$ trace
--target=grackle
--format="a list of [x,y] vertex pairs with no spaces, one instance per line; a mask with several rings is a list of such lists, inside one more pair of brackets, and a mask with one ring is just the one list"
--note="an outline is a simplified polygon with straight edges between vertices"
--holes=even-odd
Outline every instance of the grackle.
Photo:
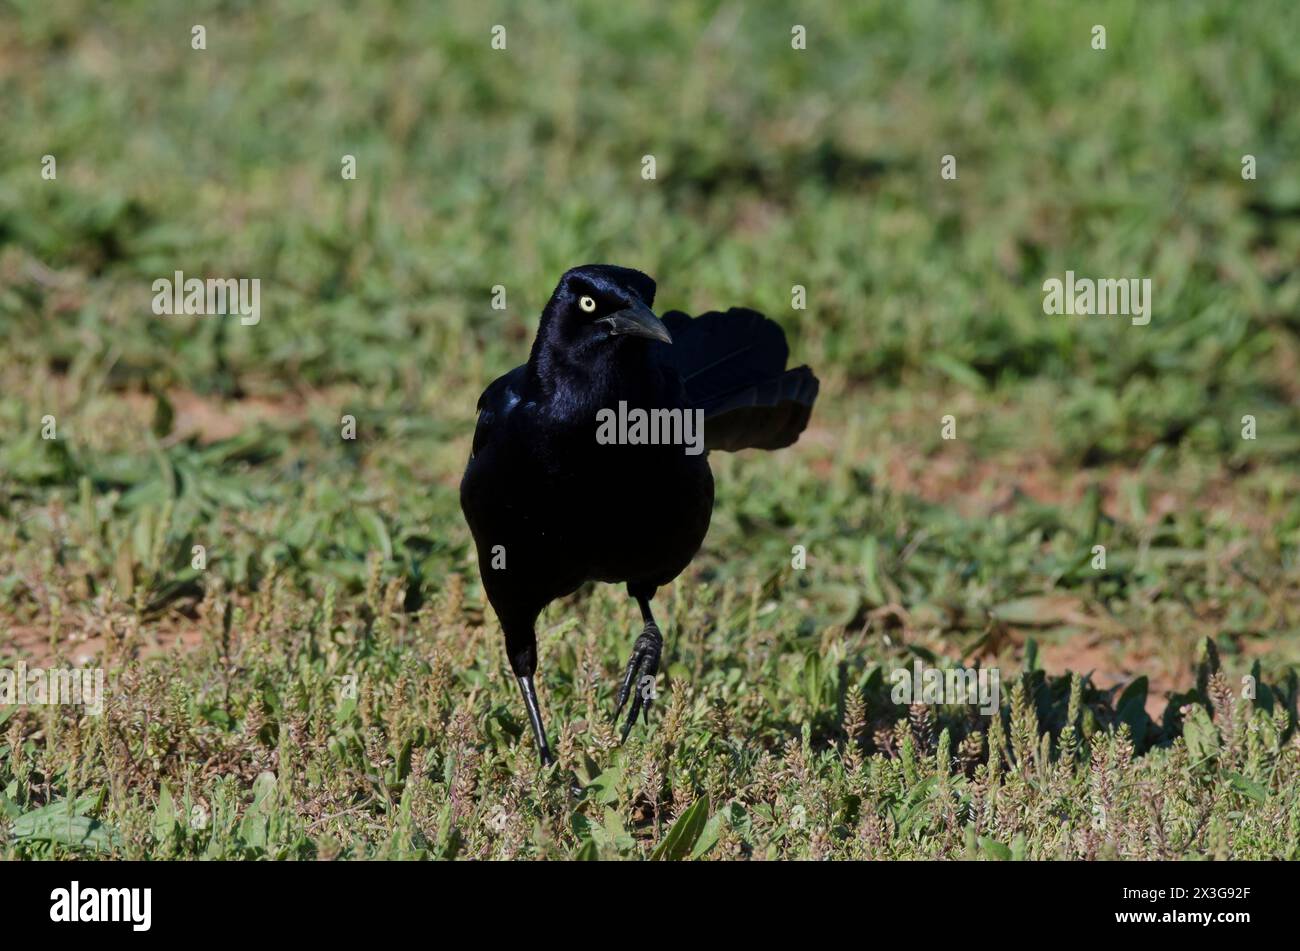
[[[544,310],[528,362],[494,381],[481,396],[471,455],[461,486],[461,505],[475,540],[485,590],[504,630],[508,659],[519,684],[543,765],[553,763],[533,683],[537,660],[535,622],[545,605],[591,581],[626,584],[645,621],[616,697],[615,719],[631,696],[632,704],[621,735],[625,741],[642,710],[647,720],[664,640],[649,604],[656,591],[684,570],[703,542],[710,520],[715,490],[706,450],[775,449],[793,444],[808,423],[819,382],[807,366],[786,370],[788,348],[781,327],[757,312],[738,308],[691,317],[679,312],[652,313],[656,282],[638,270],[589,264],[564,273]],[[662,421],[659,440],[599,438],[600,419],[629,407]],[[703,453],[673,438],[672,411],[703,420]]]

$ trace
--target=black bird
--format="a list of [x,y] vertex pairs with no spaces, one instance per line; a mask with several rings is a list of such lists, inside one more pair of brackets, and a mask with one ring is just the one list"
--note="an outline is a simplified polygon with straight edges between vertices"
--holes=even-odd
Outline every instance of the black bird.
[[715,489],[705,450],[684,444],[687,429],[673,430],[677,444],[611,444],[598,438],[601,418],[618,409],[676,411],[680,420],[703,418],[703,449],[779,448],[792,444],[807,425],[819,385],[808,366],[786,370],[788,348],[781,327],[757,312],[738,308],[694,317],[671,311],[661,319],[652,312],[656,283],[640,271],[607,265],[586,265],[565,272],[545,308],[528,362],[494,381],[482,394],[471,456],[461,484],[461,505],[475,540],[484,587],[504,630],[508,658],[521,690],[543,764],[553,763],[533,686],[537,660],[535,622],[545,605],[591,581],[626,584],[644,619],[616,699],[616,718],[631,695],[632,705],[622,733],[624,741],[642,709],[647,719],[664,641],[649,605],[657,588],[672,581],[697,553],[709,526]]

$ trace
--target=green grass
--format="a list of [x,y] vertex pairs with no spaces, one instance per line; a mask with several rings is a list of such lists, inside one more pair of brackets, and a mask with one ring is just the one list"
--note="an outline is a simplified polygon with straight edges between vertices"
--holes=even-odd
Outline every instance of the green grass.
[[[1123,3],[959,4],[626,7],[391,3],[333,12],[285,1],[218,4],[200,16],[163,4],[0,5],[0,299],[0,666],[102,664],[111,688],[103,717],[64,707],[0,707],[0,857],[310,857],[321,856],[1298,857],[1300,588],[1300,199],[1295,5],[1136,7]],[[455,495],[483,385],[524,358],[540,307],[563,269],[593,260],[635,266],[657,277],[661,308],[757,307],[776,318],[824,384],[812,428],[793,450],[713,458],[719,497],[705,550],[658,602],[669,640],[656,714],[621,748],[609,720],[614,685],[639,623],[622,590],[587,589],[543,615],[539,690],[562,768],[540,772]],[[999,668],[1004,689],[1000,716],[893,703],[889,673],[916,660]],[[1043,315],[1041,283],[1070,269],[1082,276],[1150,277],[1156,291],[1152,324]],[[260,278],[262,322],[153,316],[150,282],[173,272]],[[207,51],[189,48],[193,19],[207,26]],[[808,27],[809,49],[790,50],[791,24]],[[1108,50],[1089,48],[1092,24],[1108,26]],[[943,154],[957,156],[957,181],[938,177]],[[42,155],[57,156],[58,180],[40,179]],[[358,157],[356,181],[339,177],[342,154]],[[508,27],[508,50],[488,46],[496,23]],[[356,416],[358,440],[340,439],[342,415]],[[1258,180],[1240,178],[1244,153],[1257,156]],[[658,179],[640,178],[642,155],[656,155]],[[808,309],[791,309],[794,284],[807,287]],[[1257,418],[1258,440],[1240,438],[1245,414]],[[507,311],[490,308],[496,284],[507,287]]]

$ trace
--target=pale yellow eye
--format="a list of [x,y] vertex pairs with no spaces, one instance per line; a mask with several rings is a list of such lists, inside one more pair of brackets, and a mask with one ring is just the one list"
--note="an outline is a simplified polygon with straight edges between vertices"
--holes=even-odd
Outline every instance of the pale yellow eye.
[[579,303],[581,310],[587,313],[593,313],[596,309],[596,302],[591,296],[581,296]]

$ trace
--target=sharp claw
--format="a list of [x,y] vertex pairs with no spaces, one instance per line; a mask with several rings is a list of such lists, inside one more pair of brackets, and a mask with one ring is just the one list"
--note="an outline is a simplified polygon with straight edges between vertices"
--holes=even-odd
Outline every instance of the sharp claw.
[[616,697],[616,707],[612,719],[616,722],[619,715],[632,692],[632,686],[635,680],[636,672],[640,665],[644,651],[636,650],[630,660],[622,683]]
[[626,743],[632,729],[635,723],[637,715],[640,711],[639,701],[634,700],[628,717],[624,724],[621,735],[621,743]]

